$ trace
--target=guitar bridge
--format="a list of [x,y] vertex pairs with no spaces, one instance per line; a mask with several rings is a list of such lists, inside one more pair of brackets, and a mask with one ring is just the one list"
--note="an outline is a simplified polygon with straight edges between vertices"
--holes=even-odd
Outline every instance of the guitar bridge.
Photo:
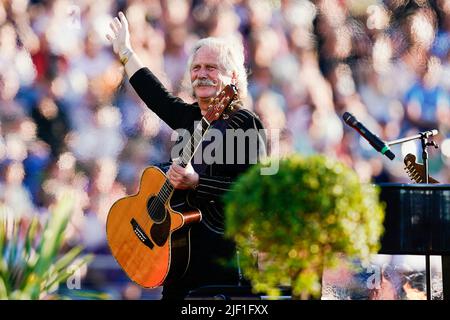
[[133,217],[130,222],[132,226],[134,232],[140,241],[145,245],[151,249],[155,246],[154,245],[152,241],[150,239],[145,233],[144,231]]

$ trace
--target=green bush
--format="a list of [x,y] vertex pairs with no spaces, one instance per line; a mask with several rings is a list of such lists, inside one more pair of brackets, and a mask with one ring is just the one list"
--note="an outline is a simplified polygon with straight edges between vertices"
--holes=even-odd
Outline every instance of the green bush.
[[[57,290],[59,285],[64,283],[74,272],[92,260],[93,256],[89,255],[80,256],[82,246],[76,246],[63,254],[64,237],[65,231],[71,215],[74,201],[70,195],[64,195],[52,209],[49,219],[43,226],[36,216],[30,221],[23,218],[15,218],[11,210],[0,204],[0,299],[58,299],[71,297],[58,295]],[[75,295],[100,298],[105,295],[87,293],[80,290],[73,290]]]
[[[280,161],[279,172],[274,175],[260,175],[261,165],[256,165],[240,177],[231,190],[225,195],[226,227],[226,235],[235,240],[241,252],[241,266],[246,277],[250,280],[255,291],[273,296],[280,295],[280,286],[289,285],[292,289],[292,298],[308,298],[321,296],[321,277],[324,268],[336,266],[338,255],[344,255],[368,261],[370,254],[378,252],[379,246],[379,239],[383,231],[384,208],[379,201],[379,191],[376,186],[361,184],[357,174],[340,162],[319,155],[307,157],[295,155]],[[260,260],[255,265],[255,256]]]

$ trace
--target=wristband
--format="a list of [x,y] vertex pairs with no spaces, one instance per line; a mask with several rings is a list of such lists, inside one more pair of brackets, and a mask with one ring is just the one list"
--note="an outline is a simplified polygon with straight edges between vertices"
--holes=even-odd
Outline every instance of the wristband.
[[127,49],[124,50],[120,56],[120,61],[122,65],[124,65],[126,64],[133,53],[133,51],[127,48]]

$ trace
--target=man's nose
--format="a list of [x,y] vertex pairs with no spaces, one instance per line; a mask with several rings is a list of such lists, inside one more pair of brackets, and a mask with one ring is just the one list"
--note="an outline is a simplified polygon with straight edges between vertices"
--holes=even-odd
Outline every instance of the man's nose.
[[206,68],[200,68],[198,75],[201,78],[207,78],[208,74]]

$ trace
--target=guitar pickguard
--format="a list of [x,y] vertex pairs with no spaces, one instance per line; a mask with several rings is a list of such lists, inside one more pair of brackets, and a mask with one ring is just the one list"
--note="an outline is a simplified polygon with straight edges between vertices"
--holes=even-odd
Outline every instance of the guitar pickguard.
[[169,237],[170,233],[170,227],[171,223],[170,214],[166,214],[166,217],[161,223],[157,224],[156,223],[151,226],[150,233],[151,237],[157,246],[163,246],[167,241]]

